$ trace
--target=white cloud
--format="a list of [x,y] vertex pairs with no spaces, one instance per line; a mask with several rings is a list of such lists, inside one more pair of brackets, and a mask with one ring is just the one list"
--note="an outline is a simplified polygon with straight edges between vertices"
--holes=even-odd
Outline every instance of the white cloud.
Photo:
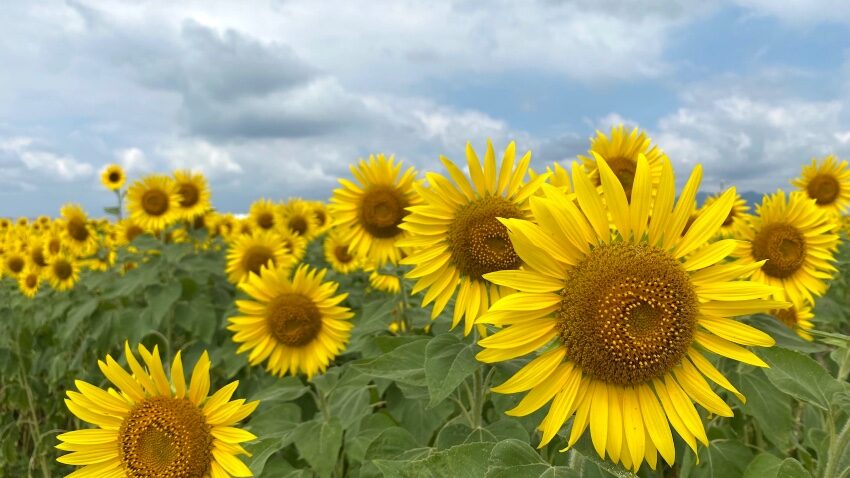
[[226,175],[242,172],[242,167],[235,162],[228,151],[203,140],[177,140],[163,146],[157,151],[173,168],[188,169],[199,171],[214,179]]
[[131,173],[142,172],[151,172],[151,166],[146,154],[141,149],[134,147],[116,150],[115,155],[118,159],[120,164],[126,171]]
[[777,17],[785,23],[802,26],[807,26],[821,22],[850,22],[850,3],[844,0],[733,0],[734,3],[749,9],[756,15]]
[[39,148],[30,137],[14,137],[0,141],[0,152],[15,158],[19,164],[38,177],[43,181],[53,181],[70,182],[90,176],[93,170],[92,164],[78,161],[71,156],[58,154]]

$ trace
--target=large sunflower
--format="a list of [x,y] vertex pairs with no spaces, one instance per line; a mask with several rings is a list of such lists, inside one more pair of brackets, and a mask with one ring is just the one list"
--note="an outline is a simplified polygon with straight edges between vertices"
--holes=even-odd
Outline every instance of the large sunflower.
[[101,184],[106,188],[112,191],[120,190],[123,186],[126,180],[126,175],[122,167],[116,164],[108,164],[101,173]]
[[180,218],[178,211],[180,200],[177,186],[172,178],[162,175],[151,175],[130,185],[127,195],[128,207],[132,220],[148,232],[159,232]]
[[277,375],[304,373],[310,380],[315,374],[324,372],[331,360],[343,350],[348,342],[352,325],[349,319],[354,316],[349,308],[337,305],[347,298],[347,293],[335,295],[339,284],[332,282],[323,282],[326,271],[311,270],[305,265],[299,266],[290,280],[287,272],[277,269],[263,269],[259,276],[253,275],[239,287],[254,300],[237,300],[236,304],[242,316],[230,317],[228,329],[234,332],[234,341],[241,344],[236,353],[251,351],[247,358],[252,366],[267,360],[266,367],[268,371]]
[[662,161],[666,156],[661,149],[651,144],[651,140],[646,133],[635,128],[630,133],[626,132],[622,124],[611,128],[610,138],[600,131],[596,131],[596,137],[591,139],[591,147],[587,156],[577,156],[583,163],[592,181],[597,187],[602,184],[597,165],[599,158],[604,159],[624,189],[627,200],[630,200],[635,178],[638,158],[641,154],[646,158],[649,168],[651,184],[656,186],[660,178],[660,170]]
[[294,260],[287,252],[279,235],[274,232],[260,230],[248,235],[239,235],[231,242],[227,254],[227,263],[226,270],[229,280],[234,283],[240,283],[248,279],[250,273],[259,274],[264,267],[289,269],[293,264]]
[[838,162],[834,155],[828,155],[819,165],[817,160],[813,158],[810,165],[804,166],[801,176],[791,181],[793,185],[804,191],[808,196],[816,201],[817,206],[833,213],[842,214],[850,207],[850,168],[847,161]]
[[[744,199],[740,195],[736,194],[735,199],[727,217],[721,226],[720,231],[721,236],[728,237],[734,236],[741,226],[746,224],[750,217],[748,213],[749,207]],[[717,194],[706,198],[703,208],[708,208],[718,199],[723,195]]]
[[452,323],[454,328],[465,316],[464,333],[469,334],[475,319],[507,291],[488,282],[483,276],[494,271],[519,268],[523,262],[511,246],[505,226],[496,218],[528,218],[528,199],[548,179],[549,173],[541,174],[527,184],[522,184],[532,157],[528,151],[515,167],[516,153],[515,143],[511,142],[504,152],[501,166],[498,170],[492,143],[488,141],[483,167],[471,145],[467,144],[466,153],[471,182],[457,165],[445,157],[440,158],[454,182],[437,173],[427,173],[428,187],[417,185],[416,189],[425,204],[412,207],[401,228],[412,233],[411,238],[398,243],[415,251],[401,263],[417,266],[405,275],[416,280],[412,294],[428,288],[423,300],[423,306],[433,302],[432,319],[440,314],[457,290]]
[[44,273],[52,288],[58,291],[63,291],[71,289],[76,284],[79,279],[80,269],[79,261],[74,257],[68,254],[61,252],[51,258]]
[[336,271],[343,274],[348,274],[358,269],[362,266],[361,261],[352,251],[348,242],[342,240],[343,233],[338,229],[332,229],[325,238],[323,246],[325,259],[332,267]]
[[62,240],[63,244],[78,255],[83,256],[93,253],[96,249],[97,245],[97,237],[95,229],[86,214],[80,206],[75,204],[66,204],[61,208],[60,213],[62,217]]
[[174,181],[177,187],[177,191],[180,197],[176,207],[177,214],[184,219],[192,221],[196,218],[205,214],[211,207],[210,200],[211,194],[206,179],[202,174],[186,170],[178,170],[174,172]]
[[756,214],[747,224],[743,224],[736,235],[743,240],[735,253],[743,264],[766,260],[765,265],[753,273],[754,280],[779,287],[777,298],[786,298],[799,307],[804,301],[814,303],[814,296],[821,296],[828,287],[827,282],[836,270],[834,252],[839,240],[837,224],[832,216],[817,206],[815,200],[808,198],[801,192],[793,192],[786,197],[785,191],[778,190],[775,194],[765,197],[757,207]]
[[362,159],[357,166],[352,165],[350,169],[357,183],[344,179],[338,180],[343,187],[335,190],[331,199],[330,209],[335,221],[335,225],[347,231],[346,237],[355,252],[360,256],[381,264],[388,262],[396,263],[402,256],[396,245],[396,241],[408,235],[399,227],[407,213],[407,207],[418,205],[419,199],[413,188],[417,174],[414,168],[410,167],[402,173],[402,162],[395,162],[393,157],[387,158],[382,154],[375,156],[370,156],[368,162]]
[[[784,302],[764,300],[775,288],[756,282],[736,280],[761,264],[742,266],[723,262],[736,245],[734,239],[707,243],[717,233],[734,201],[734,190],[727,191],[714,205],[702,211],[684,237],[680,234],[693,207],[702,169],[697,166],[674,208],[674,177],[669,161],[662,160],[661,179],[657,195],[653,194],[648,161],[639,156],[630,203],[614,172],[600,160],[601,192],[576,162],[572,168],[577,202],[550,185],[544,185],[546,196],[530,198],[535,223],[521,218],[502,219],[517,254],[525,264],[524,269],[494,272],[484,276],[491,282],[520,291],[496,301],[478,322],[502,327],[478,343],[484,348],[476,358],[489,363],[509,360],[537,351],[542,352],[494,391],[500,393],[529,392],[508,414],[525,416],[552,402],[541,424],[541,447],[551,441],[568,419],[574,414],[567,447],[574,445],[589,425],[591,440],[597,453],[636,471],[645,459],[653,469],[659,453],[671,465],[676,458],[670,425],[695,452],[696,442],[709,443],[694,401],[715,415],[732,416],[732,410],[711,388],[705,378],[744,398],[705,356],[708,351],[759,367],[767,364],[741,345],[771,346],[775,342],[767,334],[730,318],[788,305]],[[615,227],[609,227],[609,213]]]
[[206,350],[194,367],[187,387],[181,355],[178,351],[170,368],[170,381],[166,374],[157,346],[150,351],[140,344],[137,348],[144,364],[139,362],[126,342],[125,354],[130,373],[109,355],[98,363],[100,370],[116,389],[105,390],[81,380],[74,381],[79,392],[67,390],[66,406],[75,416],[97,428],[76,430],[59,435],[58,449],[69,453],[58,458],[58,462],[84,467],[68,476],[105,478],[206,477],[221,478],[254,476],[237,455],[251,455],[239,444],[256,439],[253,434],[234,426],[256,410],[259,401],[245,403],[244,399],[231,400],[239,382],[234,381],[210,395],[210,361]]

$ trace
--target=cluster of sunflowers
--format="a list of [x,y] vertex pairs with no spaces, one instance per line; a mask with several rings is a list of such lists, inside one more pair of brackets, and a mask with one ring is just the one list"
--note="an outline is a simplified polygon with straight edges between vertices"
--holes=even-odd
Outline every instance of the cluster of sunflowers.
[[[713,354],[759,367],[768,365],[747,347],[770,347],[774,338],[735,317],[767,312],[811,341],[813,299],[824,293],[834,272],[843,214],[850,204],[850,166],[830,156],[805,167],[794,192],[766,195],[752,213],[733,187],[696,205],[703,170],[697,165],[678,194],[671,160],[642,132],[618,127],[592,138],[590,152],[566,168],[556,163],[537,174],[530,168],[531,152],[518,156],[514,142],[508,145],[499,161],[489,141],[482,161],[470,145],[466,151],[466,168],[440,156],[445,173],[420,173],[389,156],[376,155],[351,167],[353,179],[341,179],[328,205],[297,199],[280,204],[259,199],[242,218],[211,211],[209,188],[201,175],[186,172],[143,178],[123,193],[124,171],[113,165],[103,172],[102,183],[117,193],[119,217],[125,200],[130,217],[113,222],[91,220],[76,206],[66,206],[58,220],[0,221],[3,274],[18,281],[22,292],[32,297],[45,277],[57,291],[73,286],[81,266],[96,269],[114,266],[116,247],[132,247],[133,238],[143,233],[178,242],[192,240],[187,231],[205,228],[209,234],[196,247],[227,247],[226,276],[246,294],[227,326],[251,365],[263,364],[273,375],[320,375],[344,349],[351,335],[353,313],[326,272],[301,263],[310,240],[321,238],[327,262],[340,274],[366,270],[375,288],[412,295],[422,293],[422,306],[431,306],[432,319],[445,314],[479,345],[478,361],[491,364],[528,356],[532,359],[493,392],[525,395],[507,415],[526,416],[549,405],[540,425],[540,447],[549,443],[573,416],[566,447],[572,447],[587,429],[597,454],[636,471],[644,461],[655,470],[659,454],[669,465],[675,461],[673,429],[692,450],[709,442],[695,403],[716,416],[732,416],[732,410],[705,380],[743,397],[706,356]],[[128,372],[109,356],[99,367],[117,390],[77,382],[79,392],[69,392],[68,407],[79,418],[98,427],[61,434],[62,463],[84,466],[71,476],[252,476],[237,456],[248,452],[239,444],[257,437],[233,426],[253,412],[257,402],[231,401],[236,381],[209,396],[209,358],[202,356],[187,387],[179,352],[167,377],[157,349],[138,348],[146,368],[126,346]],[[400,265],[405,278],[383,272]]]

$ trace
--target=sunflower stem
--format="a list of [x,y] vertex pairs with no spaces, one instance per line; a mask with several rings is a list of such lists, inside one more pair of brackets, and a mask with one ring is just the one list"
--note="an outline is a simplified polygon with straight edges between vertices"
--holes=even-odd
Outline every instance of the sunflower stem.
[[837,413],[831,413],[828,418],[830,425],[830,442],[827,454],[826,464],[824,468],[824,472],[822,476],[826,478],[837,476],[837,468],[843,456],[843,451],[847,446],[850,441],[850,419],[848,419],[844,426],[836,437],[835,432],[835,428],[833,421],[836,417]]
[[847,347],[844,352],[838,371],[837,378],[840,381],[845,381],[850,373],[850,347]]
[[123,203],[121,190],[120,189],[113,191],[116,193],[117,201],[117,218],[119,221],[123,219],[123,215],[122,206]]

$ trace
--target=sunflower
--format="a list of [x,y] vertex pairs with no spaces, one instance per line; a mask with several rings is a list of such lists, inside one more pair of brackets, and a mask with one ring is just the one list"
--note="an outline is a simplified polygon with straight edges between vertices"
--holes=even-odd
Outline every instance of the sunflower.
[[348,274],[360,268],[362,263],[357,256],[350,250],[350,244],[342,239],[343,233],[338,229],[332,229],[325,238],[323,246],[325,259],[332,267],[336,271],[343,274]]
[[66,204],[61,208],[62,240],[63,244],[78,255],[83,256],[93,253],[96,249],[97,245],[97,236],[94,228],[87,216],[80,206],[75,204]]
[[26,217],[18,217],[16,221],[16,225],[20,227],[24,227],[28,226],[30,220]]
[[817,160],[813,158],[810,165],[804,166],[801,176],[791,181],[793,185],[806,193],[808,197],[815,200],[818,207],[839,215],[845,213],[850,205],[850,168],[847,161],[838,162],[834,155],[828,155],[819,165]]
[[4,232],[10,229],[12,225],[12,221],[10,219],[6,218],[0,218],[0,232]]
[[382,154],[370,156],[368,162],[362,159],[357,166],[352,165],[350,169],[358,184],[343,178],[338,181],[344,187],[335,189],[331,201],[330,209],[336,225],[348,231],[345,238],[351,245],[357,255],[381,264],[388,262],[396,263],[401,258],[400,251],[396,246],[397,241],[409,235],[400,226],[404,218],[408,213],[407,208],[419,204],[419,199],[413,188],[418,173],[411,167],[401,173],[402,162],[395,162],[394,157],[387,158]]
[[398,276],[390,274],[384,274],[375,269],[370,269],[369,281],[371,287],[377,290],[393,294],[398,294],[401,290],[401,283]]
[[143,228],[130,218],[126,218],[117,223],[117,232],[116,245],[127,245],[133,242],[135,238],[145,233]]
[[282,219],[282,227],[292,231],[298,235],[303,237],[309,240],[318,234],[319,230],[317,217],[311,205],[305,201],[300,199],[294,199],[289,201],[280,208]]
[[250,352],[248,360],[252,366],[267,360],[266,370],[279,376],[301,372],[311,379],[315,374],[324,372],[331,360],[344,349],[350,337],[352,313],[349,308],[337,305],[347,298],[347,293],[335,295],[339,284],[332,282],[323,282],[326,271],[311,270],[305,265],[300,265],[290,280],[286,271],[278,269],[263,269],[259,275],[251,275],[248,280],[238,286],[254,300],[237,300],[236,304],[241,315],[229,318],[228,330],[235,333],[233,340],[241,345],[236,353]]
[[74,257],[66,253],[61,252],[50,259],[48,266],[45,270],[45,275],[52,288],[58,291],[63,291],[71,289],[79,279],[80,269],[80,264]]
[[288,254],[279,235],[274,232],[258,231],[249,235],[241,235],[235,238],[228,248],[226,272],[230,281],[234,283],[240,283],[248,279],[250,273],[260,274],[262,268],[266,267],[287,269],[291,267],[294,261],[292,256]]
[[27,247],[27,251],[29,258],[29,262],[31,266],[37,269],[40,269],[47,266],[47,258],[45,255],[44,250],[45,241],[40,237],[31,236],[28,241]]
[[151,175],[130,185],[127,195],[128,207],[132,220],[148,232],[157,232],[165,228],[180,218],[178,210],[181,197],[180,197],[177,186],[171,178],[163,175]]
[[324,202],[320,201],[309,201],[307,205],[311,208],[316,219],[317,231],[319,233],[326,231],[332,227],[333,223],[332,219],[329,215],[327,208]]
[[[560,189],[565,193],[570,193],[571,191],[570,178],[567,170],[555,161],[551,166],[546,166],[546,172],[550,173],[548,183]],[[538,175],[533,169],[529,168],[529,175],[532,180],[536,179]],[[535,195],[542,195],[544,194],[542,190],[538,190]]]
[[287,228],[280,228],[276,232],[281,239],[289,254],[292,255],[295,261],[301,261],[305,257],[308,243],[307,239],[304,237]]
[[808,341],[812,341],[813,337],[808,331],[815,327],[811,320],[815,317],[812,312],[810,303],[804,303],[798,307],[794,306],[784,309],[777,309],[769,311],[770,315],[790,329],[794,331],[802,338]]
[[126,180],[126,174],[122,167],[116,164],[108,164],[101,173],[101,184],[106,188],[112,191],[120,190],[123,186]]
[[234,426],[256,410],[259,401],[245,403],[244,399],[230,400],[240,382],[234,381],[210,395],[210,358],[205,350],[193,369],[188,387],[184,373],[181,352],[177,352],[170,369],[170,381],[166,373],[157,347],[150,351],[140,344],[138,350],[144,366],[125,342],[125,356],[130,369],[130,373],[109,355],[98,363],[101,372],[118,390],[105,390],[81,380],[74,381],[79,392],[67,391],[66,405],[74,416],[98,428],[76,430],[59,435],[58,449],[69,453],[58,458],[58,462],[85,467],[68,476],[130,478],[179,477],[248,477],[253,475],[237,455],[251,455],[239,444],[256,439],[255,435]]
[[192,221],[197,217],[202,216],[211,208],[210,200],[211,194],[205,177],[201,174],[186,170],[178,170],[174,172],[174,181],[177,187],[177,191],[180,197],[176,207],[177,214],[184,219]]
[[61,231],[57,229],[46,232],[43,238],[43,256],[48,260],[58,254],[63,250],[62,237]]
[[26,251],[19,246],[6,244],[7,245],[4,255],[3,253],[2,272],[6,275],[16,278],[21,274],[27,265],[27,256]]
[[[749,220],[749,207],[744,199],[740,195],[736,194],[734,202],[727,217],[724,221],[720,229],[721,236],[726,237],[732,237],[738,229]],[[702,208],[709,208],[715,201],[721,197],[721,194],[718,194],[707,197]]]
[[834,252],[839,240],[836,221],[823,209],[818,207],[815,200],[798,191],[786,196],[784,191],[779,190],[774,195],[766,196],[756,210],[756,215],[746,224],[741,226],[737,236],[743,240],[735,254],[743,265],[767,259],[763,267],[753,273],[754,280],[779,287],[776,298],[789,300],[799,307],[805,301],[814,303],[814,295],[821,296],[828,287],[827,282],[836,270]]
[[[702,169],[697,166],[674,208],[674,176],[669,161],[663,158],[658,191],[654,195],[648,160],[639,154],[630,202],[614,171],[602,160],[598,162],[602,188],[597,190],[588,174],[575,162],[572,169],[576,201],[550,185],[544,185],[545,197],[531,197],[530,204],[536,223],[520,218],[502,219],[517,255],[526,264],[522,270],[495,271],[484,276],[491,282],[520,291],[496,301],[477,322],[502,327],[478,343],[485,349],[476,355],[480,361],[491,363],[509,360],[538,351],[542,352],[504,383],[492,390],[498,393],[529,392],[508,414],[525,417],[552,401],[541,425],[541,447],[550,442],[570,416],[575,415],[566,447],[572,447],[589,426],[592,443],[597,453],[636,471],[644,460],[655,469],[658,453],[671,465],[676,458],[670,425],[695,452],[697,441],[708,444],[704,426],[692,400],[713,414],[732,417],[732,409],[710,388],[704,377],[745,399],[704,355],[710,352],[756,366],[767,366],[757,355],[740,345],[771,346],[775,341],[764,332],[729,318],[789,305],[784,302],[765,300],[775,289],[759,282],[735,280],[759,267],[760,263],[743,266],[723,262],[737,244],[733,239],[707,244],[721,226],[734,202],[735,192],[730,189],[710,207],[701,212],[685,236],[680,234],[693,207]],[[609,228],[609,214],[616,227]]]
[[41,276],[38,268],[32,267],[26,267],[18,277],[18,284],[20,292],[25,296],[32,299],[37,294],[41,281]]
[[253,202],[249,209],[249,221],[258,228],[269,231],[277,228],[280,224],[280,219],[278,213],[278,206],[269,200],[265,199],[260,199]]
[[659,183],[662,160],[667,156],[656,146],[651,145],[651,139],[643,132],[635,128],[627,134],[622,124],[611,128],[610,138],[600,131],[596,131],[596,137],[591,139],[591,147],[587,156],[577,156],[583,162],[592,182],[598,187],[602,185],[597,165],[599,158],[604,159],[624,189],[627,200],[630,200],[635,178],[637,163],[639,155],[644,155],[647,160],[649,167],[651,184],[655,186]]
[[488,141],[483,168],[472,146],[467,144],[466,153],[471,182],[456,164],[444,157],[440,158],[454,182],[437,173],[427,173],[428,187],[417,185],[416,190],[423,199],[424,205],[412,207],[401,228],[412,233],[410,239],[400,241],[399,245],[413,248],[414,252],[401,263],[415,266],[405,277],[417,280],[412,289],[412,294],[428,288],[423,300],[423,307],[433,301],[432,319],[440,314],[457,290],[452,323],[453,328],[465,317],[464,334],[469,334],[475,319],[508,290],[490,284],[483,276],[492,271],[520,268],[522,261],[509,242],[506,227],[496,218],[528,218],[528,200],[548,178],[547,172],[526,184],[522,184],[532,157],[528,151],[515,168],[516,150],[515,143],[511,142],[504,152],[501,168],[497,169],[492,143]]

